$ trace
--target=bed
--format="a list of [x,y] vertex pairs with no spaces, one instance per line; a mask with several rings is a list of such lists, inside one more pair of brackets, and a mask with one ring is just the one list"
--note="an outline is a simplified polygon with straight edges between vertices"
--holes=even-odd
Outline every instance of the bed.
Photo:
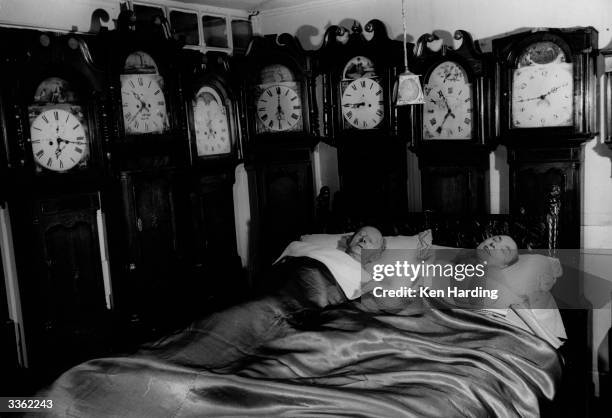
[[[291,257],[283,260],[270,270],[270,283],[278,283],[270,292],[256,299],[195,322],[185,329],[144,347],[134,355],[91,360],[68,371],[41,395],[54,399],[53,415],[62,416],[287,416],[356,416],[387,417],[410,416],[536,416],[561,410],[572,415],[576,409],[569,409],[558,400],[567,388],[568,378],[574,385],[580,376],[583,342],[575,328],[583,318],[567,317],[568,342],[558,351],[534,334],[471,311],[452,309],[441,301],[418,299],[400,311],[391,313],[375,308],[359,299],[348,300],[326,265],[310,257]],[[519,219],[501,215],[466,218],[418,214],[399,220],[376,223],[387,234],[409,234],[431,227],[438,244],[471,248],[484,236],[500,233],[513,234],[522,248],[546,248],[554,253],[554,242],[557,211],[541,217]],[[337,229],[345,232],[371,220],[352,220],[342,225],[326,227],[326,233]],[[580,394],[572,393],[572,404],[580,403]]]

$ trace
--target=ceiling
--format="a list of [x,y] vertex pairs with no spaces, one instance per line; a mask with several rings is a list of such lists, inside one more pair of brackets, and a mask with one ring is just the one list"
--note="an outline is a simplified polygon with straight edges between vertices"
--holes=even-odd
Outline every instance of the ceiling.
[[179,2],[227,8],[245,10],[258,10],[260,11],[303,4],[304,0],[177,0]]

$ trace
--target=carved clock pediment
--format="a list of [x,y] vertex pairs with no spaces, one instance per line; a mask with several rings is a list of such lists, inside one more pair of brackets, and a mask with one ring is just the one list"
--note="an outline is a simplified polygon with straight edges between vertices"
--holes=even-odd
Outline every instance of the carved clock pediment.
[[324,131],[325,140],[334,145],[345,135],[360,136],[375,133],[394,135],[397,130],[397,114],[392,102],[395,79],[403,61],[403,48],[401,42],[389,38],[383,22],[373,18],[363,28],[355,21],[350,30],[342,26],[332,25],[326,30],[322,47],[316,53],[316,73],[322,75],[323,83],[323,97]]

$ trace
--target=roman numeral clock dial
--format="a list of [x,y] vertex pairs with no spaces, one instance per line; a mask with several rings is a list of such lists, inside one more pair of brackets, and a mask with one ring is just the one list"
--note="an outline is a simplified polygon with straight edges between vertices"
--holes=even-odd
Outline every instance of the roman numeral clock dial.
[[88,143],[85,128],[74,114],[66,110],[57,108],[43,111],[32,122],[30,132],[33,157],[38,165],[46,169],[59,172],[67,171],[74,167],[85,158],[88,153]]
[[301,119],[302,111],[301,101],[297,92],[291,88],[283,85],[274,85],[266,88],[262,91],[256,104],[257,115],[260,122],[267,130],[274,131],[285,131],[292,130],[298,127],[298,123]]
[[227,111],[220,96],[215,89],[204,85],[198,92],[193,102],[194,127],[196,140],[197,156],[207,156],[231,153],[230,131]]
[[127,75],[121,75],[121,93],[123,112],[125,130],[126,134],[136,134],[163,133],[169,129],[169,125],[164,94],[159,82],[160,76],[149,74],[129,74]]
[[423,139],[471,139],[473,131],[473,115],[472,108],[473,102],[472,87],[468,80],[465,70],[456,63],[451,61],[445,61],[434,68],[429,77],[424,89],[425,98],[423,124]]
[[342,112],[344,119],[353,127],[360,129],[371,129],[376,127],[380,124],[384,117],[384,107],[383,92],[382,88],[378,82],[371,78],[359,78],[349,83],[344,90],[341,100]]

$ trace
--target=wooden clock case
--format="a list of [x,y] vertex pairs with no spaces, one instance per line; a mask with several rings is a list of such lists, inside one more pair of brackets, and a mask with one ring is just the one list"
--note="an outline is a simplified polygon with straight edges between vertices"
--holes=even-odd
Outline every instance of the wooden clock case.
[[463,69],[468,81],[471,85],[472,109],[471,113],[472,133],[470,139],[426,139],[423,126],[424,114],[424,106],[415,106],[399,110],[411,120],[409,131],[411,149],[418,155],[421,174],[422,205],[424,210],[432,210],[442,213],[462,213],[466,214],[485,213],[487,209],[485,180],[489,167],[489,154],[493,146],[493,63],[491,54],[484,54],[467,31],[457,30],[454,34],[454,40],[462,42],[456,48],[442,43],[437,52],[430,49],[427,45],[440,39],[434,34],[424,34],[418,39],[415,56],[410,60],[413,72],[422,75],[425,84],[434,70],[443,62],[451,62]]

